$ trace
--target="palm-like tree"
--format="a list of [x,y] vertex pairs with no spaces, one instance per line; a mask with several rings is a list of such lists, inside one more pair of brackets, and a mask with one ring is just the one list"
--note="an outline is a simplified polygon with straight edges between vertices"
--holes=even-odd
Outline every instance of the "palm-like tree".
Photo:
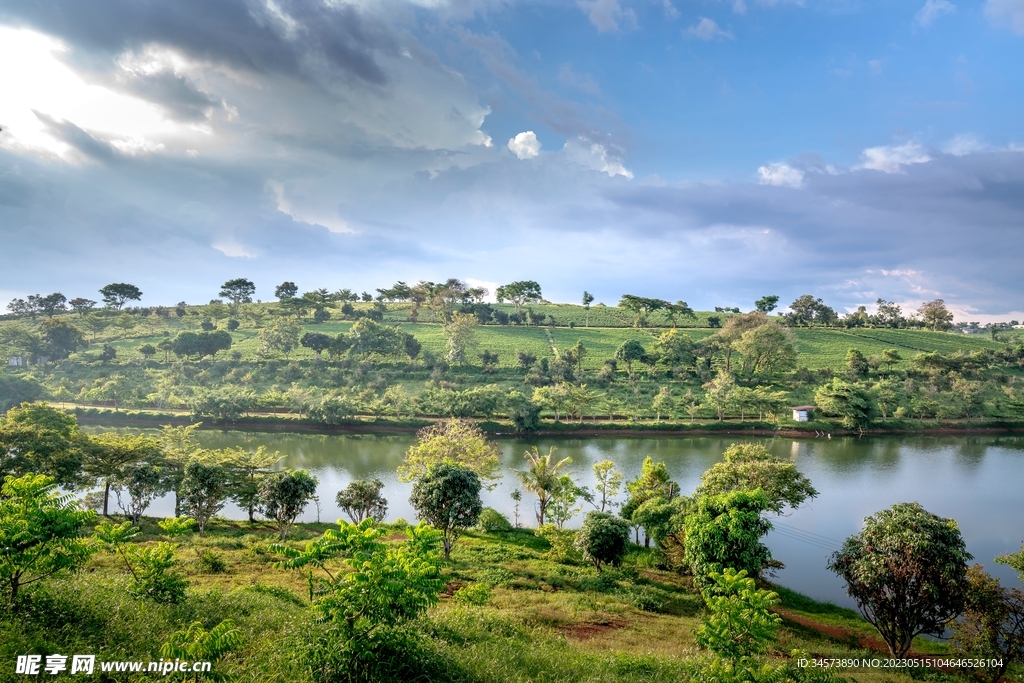
[[535,445],[531,450],[527,450],[524,455],[528,462],[528,469],[520,471],[516,471],[525,489],[537,495],[539,500],[539,505],[537,515],[538,523],[543,526],[546,511],[552,495],[556,493],[562,485],[561,468],[572,462],[571,458],[567,457],[555,463],[553,456],[556,447],[551,447],[547,455],[541,455],[538,449]]

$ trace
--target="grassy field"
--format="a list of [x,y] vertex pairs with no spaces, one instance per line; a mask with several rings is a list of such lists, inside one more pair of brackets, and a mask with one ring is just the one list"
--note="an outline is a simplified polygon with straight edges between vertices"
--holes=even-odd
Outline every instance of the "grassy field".
[[[694,633],[705,611],[688,578],[659,568],[648,550],[635,546],[621,568],[598,574],[591,566],[551,555],[549,544],[528,529],[494,534],[471,532],[458,541],[446,570],[447,586],[440,603],[412,629],[418,635],[417,658],[398,660],[393,677],[380,680],[481,683],[542,681],[564,683],[663,682],[687,680],[707,656],[696,648]],[[101,660],[157,660],[161,642],[196,619],[209,629],[225,618],[233,619],[244,637],[240,648],[217,665],[217,670],[241,681],[314,681],[305,653],[326,628],[309,617],[306,573],[276,568],[269,547],[277,534],[264,524],[214,520],[205,538],[186,536],[177,553],[190,586],[183,604],[163,605],[129,596],[127,572],[116,557],[97,552],[82,572],[50,579],[34,587],[17,614],[0,610],[0,660],[14,662],[16,655],[32,652],[98,653]],[[785,620],[769,658],[782,663],[795,648],[820,656],[846,658],[880,654],[850,643],[871,636],[872,630],[855,612],[815,602],[782,588],[780,611]],[[493,591],[485,605],[471,606],[453,598],[462,588],[483,583]],[[840,672],[864,682],[913,680],[898,673],[865,670]],[[290,544],[297,548],[323,531],[328,525],[298,524]],[[159,535],[153,519],[146,519],[140,543],[151,544]],[[213,554],[224,566],[220,570],[200,561],[200,553]],[[0,681],[18,681],[13,665],[0,670]],[[919,640],[918,651],[943,650]]]

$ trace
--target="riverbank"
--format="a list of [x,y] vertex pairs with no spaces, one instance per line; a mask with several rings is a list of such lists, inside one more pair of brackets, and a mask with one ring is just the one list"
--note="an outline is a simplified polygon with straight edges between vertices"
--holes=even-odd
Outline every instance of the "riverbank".
[[[740,436],[777,436],[791,438],[829,438],[833,436],[935,435],[991,435],[1024,433],[1024,421],[978,420],[971,421],[895,420],[863,430],[850,430],[828,421],[820,420],[804,423],[787,422],[777,425],[765,422],[715,421],[699,421],[690,423],[616,420],[608,421],[558,422],[541,422],[537,429],[527,432],[517,432],[511,421],[478,420],[478,426],[487,433],[495,435],[586,437],[735,435]],[[187,411],[123,410],[77,406],[63,408],[83,424],[140,427],[158,427],[164,425],[186,425],[201,422],[205,429],[232,429],[257,432],[293,432],[336,434],[384,434],[413,433],[443,418],[425,417],[401,419],[359,416],[334,424],[325,424],[293,415],[251,415],[228,421],[195,420]]]

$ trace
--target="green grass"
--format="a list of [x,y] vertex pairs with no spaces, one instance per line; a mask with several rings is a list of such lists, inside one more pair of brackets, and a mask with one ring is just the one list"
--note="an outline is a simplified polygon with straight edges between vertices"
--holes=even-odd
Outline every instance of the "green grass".
[[[395,659],[395,672],[378,679],[493,683],[538,681],[596,683],[686,680],[706,655],[697,650],[693,633],[703,615],[702,601],[692,590],[689,579],[654,567],[649,551],[637,547],[620,569],[609,568],[601,576],[589,565],[559,562],[548,556],[548,545],[528,529],[502,534],[468,533],[458,541],[446,571],[449,588],[440,601],[410,632],[414,651]],[[245,638],[241,648],[217,667],[239,680],[313,682],[303,654],[310,644],[327,639],[326,626],[310,620],[305,573],[276,568],[268,546],[277,536],[265,523],[213,520],[205,538],[185,537],[177,553],[190,585],[185,602],[178,605],[159,605],[129,596],[126,572],[115,557],[97,552],[81,573],[59,575],[30,589],[18,612],[0,610],[0,659],[10,662],[23,653],[97,653],[103,660],[157,660],[160,646],[171,633],[199,620],[207,630],[225,618],[233,619]],[[775,658],[797,648],[825,657],[850,657],[858,651],[849,644],[810,629],[789,624],[780,629]],[[869,627],[855,614],[781,589],[785,608],[823,623],[838,623],[860,632]],[[493,592],[486,606],[462,606],[449,597],[452,592],[474,582],[488,582]],[[328,525],[298,524],[289,543],[297,546],[321,533]],[[210,573],[198,558],[211,549],[226,561],[224,572]],[[634,596],[641,592],[661,597],[658,611],[638,610]],[[160,534],[154,519],[144,519],[140,543],[152,543]],[[0,668],[0,682],[17,680],[12,666]],[[882,680],[870,672],[857,680]],[[887,680],[910,680],[890,675]]]

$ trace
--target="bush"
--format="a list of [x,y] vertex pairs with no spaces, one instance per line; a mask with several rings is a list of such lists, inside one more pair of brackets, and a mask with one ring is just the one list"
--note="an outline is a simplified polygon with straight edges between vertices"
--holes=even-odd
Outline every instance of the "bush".
[[492,595],[492,589],[485,583],[481,582],[477,582],[465,586],[456,592],[453,596],[454,601],[462,603],[479,606],[485,605]]
[[584,558],[592,562],[597,570],[601,573],[603,564],[620,565],[625,555],[629,541],[630,527],[626,521],[609,513],[591,511],[587,515],[580,530],[575,539],[574,546],[583,553]]
[[550,548],[546,556],[551,560],[567,564],[580,564],[583,560],[583,556],[574,544],[577,532],[566,529],[558,529],[554,524],[543,524],[536,530],[536,534],[548,542]]
[[226,563],[222,554],[212,550],[206,549],[199,554],[199,562],[201,570],[207,573],[224,573],[226,570]]
[[664,611],[665,607],[669,600],[669,596],[665,591],[649,586],[634,586],[630,585],[625,587],[621,590],[621,597],[629,604],[638,609],[649,612],[660,613]]
[[498,533],[511,531],[513,528],[508,519],[501,513],[494,509],[486,506],[481,512],[478,522],[478,527],[486,533]]

